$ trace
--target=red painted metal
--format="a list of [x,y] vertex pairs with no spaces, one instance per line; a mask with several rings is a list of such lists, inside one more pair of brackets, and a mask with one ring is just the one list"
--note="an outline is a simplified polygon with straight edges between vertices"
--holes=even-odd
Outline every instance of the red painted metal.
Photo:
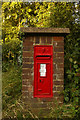
[[53,95],[53,46],[49,45],[37,45],[35,46],[34,47],[34,97],[52,97]]

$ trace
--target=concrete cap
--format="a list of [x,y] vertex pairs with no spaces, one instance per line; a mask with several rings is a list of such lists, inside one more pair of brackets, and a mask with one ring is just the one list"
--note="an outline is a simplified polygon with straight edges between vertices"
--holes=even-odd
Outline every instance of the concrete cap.
[[63,34],[69,34],[70,32],[69,28],[41,28],[35,27],[37,28],[33,27],[21,27],[20,30],[21,32],[28,33],[63,33],[61,34],[65,33]]

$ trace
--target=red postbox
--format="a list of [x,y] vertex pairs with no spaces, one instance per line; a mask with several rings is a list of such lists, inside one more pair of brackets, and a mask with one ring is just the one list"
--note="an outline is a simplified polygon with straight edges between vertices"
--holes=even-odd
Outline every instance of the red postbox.
[[53,89],[52,91],[53,87],[53,46],[49,45],[38,45],[34,46],[34,97],[52,97],[53,95]]

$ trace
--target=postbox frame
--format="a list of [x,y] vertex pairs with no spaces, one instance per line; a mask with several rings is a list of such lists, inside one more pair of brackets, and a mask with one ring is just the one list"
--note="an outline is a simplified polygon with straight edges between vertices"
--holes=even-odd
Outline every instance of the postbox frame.
[[[51,45],[35,45],[34,48],[34,81],[33,86],[34,84],[33,91],[34,91],[33,94],[34,97],[44,98],[49,97],[47,98],[52,97],[53,97],[53,46]],[[37,93],[36,90],[36,86],[37,88],[35,81],[36,83],[35,77],[36,79],[36,71],[35,67],[36,69],[36,64],[35,51],[35,47],[51,47],[52,51],[51,52],[51,56],[50,54],[51,59],[50,64],[51,62],[51,77],[50,81],[51,79],[50,83],[51,81],[51,86],[50,91],[51,89],[51,94],[49,95],[39,95],[35,93]],[[49,62],[44,62],[47,63]],[[48,56],[49,56],[49,55],[48,54]]]

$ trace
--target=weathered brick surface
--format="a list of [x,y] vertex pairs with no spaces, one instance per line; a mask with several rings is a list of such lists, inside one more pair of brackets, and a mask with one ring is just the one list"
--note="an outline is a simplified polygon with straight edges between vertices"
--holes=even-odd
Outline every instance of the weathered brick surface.
[[23,68],[32,68],[34,66],[32,64],[28,64],[24,63],[23,66]]
[[57,42],[53,41],[54,47],[57,46],[55,47],[59,46],[57,47],[62,46],[64,46],[64,42],[62,40],[61,42],[57,41],[55,41]]
[[56,41],[63,41],[64,39],[64,37],[58,37],[57,36],[53,37],[53,40]]
[[56,57],[64,58],[64,52],[62,53],[63,52],[59,53],[56,53]]
[[47,36],[47,44],[51,44],[52,42],[52,40],[53,38],[49,36],[48,38]]
[[23,60],[23,64],[25,62],[33,62],[33,58],[32,57],[30,58],[31,57],[25,58],[24,56]]
[[64,81],[54,81],[54,85],[63,85],[64,83]]
[[54,74],[61,74],[65,71],[62,69],[55,69],[54,72]]
[[60,96],[60,92],[53,92],[54,96],[55,97]]
[[31,69],[29,68],[22,68],[22,73],[32,73]]
[[53,59],[56,64],[60,63],[64,63],[64,59],[62,58],[55,58]]
[[23,57],[32,57],[33,55],[33,53],[29,51],[30,52],[25,51],[25,53],[23,50]]
[[40,98],[40,99],[42,102],[46,102],[53,101],[53,98]]
[[[55,106],[55,100],[58,101],[59,104],[63,103],[63,96],[61,96],[61,92],[63,91],[64,87],[64,37],[57,36],[55,37],[51,36],[47,36],[47,33],[46,36],[31,36],[33,37],[28,36],[28,37],[24,39],[23,46],[23,57],[22,74],[22,92],[23,100],[26,104],[25,107],[31,107],[33,110],[35,114],[36,109],[41,109],[39,108],[43,109],[45,108],[47,109],[49,103],[51,103],[52,106]],[[34,45],[39,45],[37,44],[42,45],[47,45],[45,44],[53,45],[53,97],[51,98],[35,98],[33,97],[34,85],[34,60],[33,56],[34,52]]]
[[60,74],[58,74],[57,77],[57,79],[62,79],[63,81],[64,77],[64,73]]
[[22,91],[26,91],[27,89],[27,85],[22,85]]
[[54,47],[54,52],[64,52],[64,47],[60,46],[61,47]]
[[56,87],[57,91],[62,91],[63,89],[63,87],[57,87],[57,89]]
[[59,68],[63,68],[64,70],[64,64],[62,63],[61,63],[57,64],[57,66],[58,70]]
[[22,79],[29,79],[31,76],[32,75],[22,75]]
[[45,44],[46,42],[47,37],[45,36],[41,36],[41,44]]
[[25,92],[27,91],[23,92],[25,91],[22,92],[23,96],[29,96],[29,92]]
[[24,45],[23,47],[23,51],[33,51],[33,47],[28,46]]
[[33,45],[33,41],[26,41],[28,42],[24,42],[23,45],[24,46],[28,46],[26,45],[31,46]]
[[35,44],[39,44],[40,42],[40,36],[35,36]]

